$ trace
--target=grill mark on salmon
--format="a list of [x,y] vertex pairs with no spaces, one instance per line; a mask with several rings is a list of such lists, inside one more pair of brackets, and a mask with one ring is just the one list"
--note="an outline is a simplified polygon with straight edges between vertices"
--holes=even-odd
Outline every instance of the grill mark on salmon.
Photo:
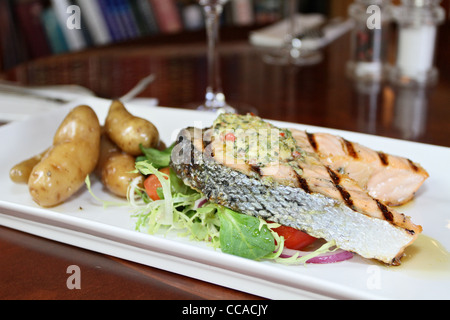
[[377,200],[376,201],[376,202],[378,206],[383,214],[384,218],[388,221],[392,223],[394,222],[394,220],[392,212],[383,204]]
[[[307,193],[310,194],[312,193],[307,181],[302,176],[297,173],[296,172],[297,179],[299,183],[301,188]],[[300,167],[301,171],[302,170],[304,169]]]
[[347,154],[352,157],[352,158],[357,159],[359,158],[358,154],[355,150],[353,143],[345,139],[342,139],[343,142],[347,151]]
[[318,149],[318,146],[316,141],[315,139],[315,135],[312,133],[306,132],[307,137],[310,144],[314,150],[315,151],[319,150]]
[[350,194],[344,187],[340,185],[341,180],[337,173],[334,172],[331,168],[327,167],[328,172],[337,190],[338,190],[346,204],[348,206],[354,210],[356,210],[356,208],[354,205],[354,203]]
[[382,152],[378,152],[378,155],[383,166],[387,167],[389,164],[388,155]]
[[[277,172],[274,168],[256,168],[244,163],[227,164],[220,155],[220,143],[212,143],[214,157],[208,152],[202,152],[204,142],[194,140],[193,128],[181,130],[180,135],[184,139],[178,139],[172,155],[172,167],[179,177],[188,185],[204,194],[209,200],[228,207],[236,211],[302,230],[317,238],[323,238],[328,241],[334,240],[343,249],[357,253],[366,258],[379,260],[388,264],[398,264],[405,248],[411,244],[423,228],[412,223],[410,218],[393,210],[373,198],[355,182],[323,164],[317,155],[306,152],[298,162],[302,172],[294,172],[285,166],[281,166]],[[194,149],[195,161],[189,155],[186,162],[180,149],[190,155],[189,149]]]
[[[383,152],[378,152],[357,143],[351,143],[341,137],[325,133],[310,133],[300,130],[290,129],[299,146],[304,150],[308,152],[314,153],[319,157],[323,164],[328,166],[341,174],[347,175],[356,182],[372,196],[388,206],[397,206],[402,205],[413,199],[417,192],[429,176],[426,170],[416,163],[406,158],[397,156]],[[314,144],[314,148],[310,143],[313,136]],[[354,153],[358,156],[356,159]]]
[[408,159],[407,160],[410,166],[413,170],[415,172],[419,172],[419,168],[412,160]]
[[[394,223],[394,216],[392,212],[388,209],[389,208],[377,200],[377,204],[382,212],[386,220],[391,222]],[[414,235],[416,231],[408,229],[404,229],[412,235]],[[403,219],[403,221],[406,221],[407,217],[403,214],[402,213]]]

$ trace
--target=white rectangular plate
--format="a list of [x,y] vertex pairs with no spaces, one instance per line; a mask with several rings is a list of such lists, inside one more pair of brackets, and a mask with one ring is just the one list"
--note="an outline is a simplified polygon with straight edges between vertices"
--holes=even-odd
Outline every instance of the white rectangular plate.
[[[286,266],[270,262],[256,262],[225,254],[204,244],[171,235],[153,236],[135,231],[135,221],[127,207],[111,207],[106,210],[84,189],[63,205],[50,209],[42,209],[32,201],[26,185],[15,184],[9,180],[9,169],[18,162],[41,152],[50,146],[55,131],[70,109],[79,104],[89,104],[97,113],[99,120],[103,123],[111,101],[94,98],[86,98],[48,113],[0,127],[0,135],[4,150],[0,162],[0,224],[9,227],[50,239],[140,263],[271,299],[310,299],[323,298],[348,299],[450,299],[450,270],[437,271],[431,266],[421,270],[412,270],[406,265],[400,268],[387,268],[375,262],[356,257],[348,261],[330,265]],[[424,234],[441,243],[448,253],[450,245],[450,175],[448,168],[450,149],[442,147],[421,144],[355,133],[288,123],[274,122],[278,126],[305,129],[311,132],[327,132],[339,135],[377,150],[404,156],[422,164],[429,171],[430,176],[414,201],[401,210],[424,228]],[[157,126],[164,141],[170,145],[181,128],[189,126],[205,127],[210,125],[216,116],[211,114],[185,110],[164,108],[148,108],[129,104],[126,108],[135,115],[147,118]],[[117,200],[104,191],[100,183],[94,179],[93,192],[104,200]]]

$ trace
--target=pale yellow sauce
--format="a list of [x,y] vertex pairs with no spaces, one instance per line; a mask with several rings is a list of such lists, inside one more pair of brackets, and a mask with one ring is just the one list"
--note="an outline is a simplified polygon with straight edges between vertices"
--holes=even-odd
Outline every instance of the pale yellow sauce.
[[405,250],[405,254],[401,261],[401,265],[397,267],[388,267],[390,271],[401,272],[410,276],[413,277],[425,279],[450,279],[450,254],[442,244],[430,237],[420,234],[415,242]]
[[[420,234],[415,242],[405,250],[405,255],[401,260],[402,264],[397,267],[390,267],[394,271],[399,271],[414,277],[430,279],[450,279],[450,254],[443,245],[436,240],[423,234]],[[395,208],[401,212],[406,210],[414,205],[415,199],[413,199],[405,204]]]

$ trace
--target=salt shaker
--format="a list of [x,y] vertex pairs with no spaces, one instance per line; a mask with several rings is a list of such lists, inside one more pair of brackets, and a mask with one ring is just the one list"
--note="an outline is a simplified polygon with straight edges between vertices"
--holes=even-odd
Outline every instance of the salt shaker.
[[436,82],[438,77],[438,71],[434,66],[434,62],[437,33],[437,26],[445,20],[445,13],[443,8],[439,6],[441,0],[402,0],[400,5],[393,12],[394,18],[398,24],[398,43],[396,64],[391,72],[391,80],[396,84],[432,84]]
[[349,8],[349,16],[354,20],[354,28],[352,33],[351,54],[351,58],[347,65],[347,73],[352,79],[359,80],[381,81],[384,77],[386,66],[387,46],[389,31],[389,24],[391,21],[391,0],[356,0]]

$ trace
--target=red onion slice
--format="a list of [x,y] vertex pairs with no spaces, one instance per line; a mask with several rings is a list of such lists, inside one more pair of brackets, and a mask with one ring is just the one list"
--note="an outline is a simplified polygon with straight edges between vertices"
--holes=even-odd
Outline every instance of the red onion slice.
[[194,207],[194,209],[198,209],[200,208],[208,202],[208,200],[204,197],[199,199],[195,202]]
[[[340,249],[330,252],[321,254],[308,260],[306,263],[311,264],[328,264],[345,261],[350,259],[353,257],[353,253]],[[288,258],[292,257],[298,253],[298,258],[311,254],[311,252],[307,252],[294,250],[286,248],[284,248],[280,256],[282,258]]]

